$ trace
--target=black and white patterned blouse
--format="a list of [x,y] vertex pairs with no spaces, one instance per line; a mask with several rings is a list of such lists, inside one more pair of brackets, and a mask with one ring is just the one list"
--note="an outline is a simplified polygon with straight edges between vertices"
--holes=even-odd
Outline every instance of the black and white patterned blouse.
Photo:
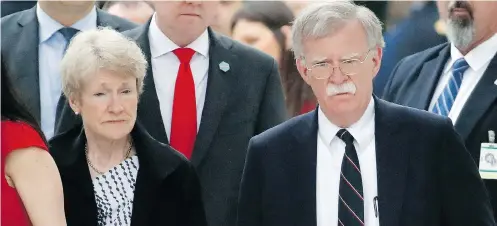
[[99,226],[118,226],[129,226],[131,223],[131,219],[135,186],[139,165],[138,158],[136,155],[125,160],[118,165],[108,171],[104,174],[97,176],[93,181],[94,190],[98,213],[97,218]]

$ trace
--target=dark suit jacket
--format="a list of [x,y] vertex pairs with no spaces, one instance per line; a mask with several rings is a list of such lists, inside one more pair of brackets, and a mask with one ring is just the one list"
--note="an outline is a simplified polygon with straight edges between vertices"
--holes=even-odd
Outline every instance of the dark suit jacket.
[[[39,25],[36,14],[36,7],[1,18],[1,44],[2,42],[1,54],[4,59],[7,68],[11,73],[13,83],[20,92],[22,99],[36,119],[40,122],[41,112],[39,81],[39,67],[38,54],[39,40],[38,29]],[[101,26],[110,27],[118,31],[124,31],[136,27],[137,25],[124,19],[109,14],[99,9],[97,11],[97,26]],[[55,129],[55,135],[68,130],[81,121],[74,114],[67,103],[64,112],[56,122]]]
[[[436,226],[440,225],[461,226],[478,226],[495,225],[488,197],[475,165],[449,120],[436,115],[375,99],[375,131],[379,221],[381,226]],[[250,142],[247,160],[241,186],[238,226],[316,226],[316,180],[318,116],[316,110],[307,114],[292,119],[253,138]]]
[[3,0],[0,2],[1,16],[2,17],[7,16],[14,13],[25,10],[31,8],[38,3],[36,2],[38,1],[29,1],[11,0]]
[[[198,178],[193,167],[186,158],[170,147],[153,139],[138,123],[131,133],[139,161],[140,166],[136,180],[131,225],[136,226],[154,225],[199,226],[207,225],[201,197],[201,190]],[[49,144],[49,148],[61,175],[64,193],[65,210],[68,226],[88,226],[97,225],[97,209],[91,176],[85,157],[85,150],[86,136],[80,124],[67,132],[54,137]]]
[[[200,125],[191,159],[198,172],[202,187],[207,218],[210,226],[233,226],[236,221],[236,208],[238,197],[238,191],[249,139],[253,136],[280,123],[286,119],[286,112],[282,88],[278,71],[277,63],[269,56],[225,37],[216,34],[209,29],[210,46],[209,53],[210,58],[208,74],[207,91]],[[168,143],[168,138],[162,120],[151,67],[149,67],[144,82],[144,92],[141,97],[138,112],[138,118],[145,126],[152,136],[164,143]],[[149,62],[151,57],[149,44],[148,33],[149,23],[138,28],[124,33],[136,40],[144,52]],[[218,67],[221,62],[229,63],[230,69],[225,72]]]
[[[446,63],[450,55],[450,45],[446,43],[429,49],[405,58],[396,66],[389,81],[386,86],[383,98],[388,101],[420,109],[428,110],[433,94]],[[479,163],[481,143],[488,142],[488,131],[491,130],[497,131],[497,87],[494,83],[497,79],[497,56],[494,56],[484,74],[464,106],[455,125],[456,130],[462,137],[468,150],[477,164]],[[484,180],[490,195],[492,204],[494,211],[494,216],[497,216],[497,181],[493,180]]]
[[385,34],[385,39],[386,45],[384,49],[381,66],[380,70],[374,79],[374,94],[381,96],[385,86],[390,77],[392,71],[400,60],[408,56],[446,42],[447,40],[445,36],[438,33],[435,29],[435,24],[439,19],[438,10],[435,1],[428,1],[419,9],[412,12],[408,18],[407,18]]

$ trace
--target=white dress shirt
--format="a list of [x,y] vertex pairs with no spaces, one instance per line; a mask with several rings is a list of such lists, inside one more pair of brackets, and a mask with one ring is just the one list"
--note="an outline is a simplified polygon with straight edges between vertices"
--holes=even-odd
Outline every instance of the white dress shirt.
[[[317,162],[316,175],[316,198],[317,226],[325,226],[338,225],[338,214],[339,190],[341,166],[342,161],[345,151],[345,143],[335,135],[341,128],[331,123],[326,117],[319,107],[318,114]],[[379,222],[374,210],[374,199],[377,195],[377,178],[375,144],[375,134],[374,136],[375,124],[374,99],[372,98],[363,116],[354,124],[347,129],[354,138],[354,145],[356,149],[362,174],[362,178],[364,199],[364,215],[365,225],[370,226],[378,226]]]
[[[43,11],[38,3],[37,5],[36,11],[39,24],[39,81],[40,95],[41,117],[41,127],[47,139],[50,139],[54,134],[55,120],[57,104],[62,92],[61,87],[60,64],[63,57],[64,51],[67,44],[64,36],[57,31],[65,26],[56,21]],[[83,31],[93,29],[97,27],[97,18],[96,7],[86,16],[71,26],[73,28]]]
[[[163,34],[156,23],[156,16],[154,13],[149,29],[149,40],[150,46],[153,76],[155,86],[159,102],[162,119],[168,138],[171,133],[172,113],[174,97],[175,84],[180,64],[180,61],[172,51],[180,47]],[[205,100],[207,86],[209,63],[209,37],[206,29],[197,39],[186,47],[196,51],[190,62],[191,69],[195,86],[196,105],[197,113],[197,132],[199,127]]]
[[465,104],[469,98],[472,92],[482,77],[490,62],[497,52],[497,34],[494,34],[492,37],[479,45],[464,56],[460,52],[452,43],[451,46],[451,56],[446,63],[445,68],[433,95],[429,108],[430,111],[436,103],[439,97],[443,91],[452,75],[452,67],[456,60],[464,57],[470,67],[465,71],[459,91],[448,116],[455,125]]

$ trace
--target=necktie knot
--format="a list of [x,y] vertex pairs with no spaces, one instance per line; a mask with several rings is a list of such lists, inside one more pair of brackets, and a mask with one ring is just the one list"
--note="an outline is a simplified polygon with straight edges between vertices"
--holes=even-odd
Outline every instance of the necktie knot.
[[469,68],[469,65],[464,58],[460,58],[454,62],[453,67],[452,69],[454,74],[457,74],[461,76],[462,78],[462,74]]
[[353,145],[354,137],[345,129],[341,129],[337,132],[336,136],[338,137],[346,143],[346,145]]
[[74,36],[79,32],[79,30],[71,27],[66,27],[59,29],[59,31],[58,32],[62,34],[67,42],[69,43]]
[[177,56],[181,63],[182,64],[189,64],[192,58],[195,53],[195,52],[193,49],[189,48],[179,48],[173,51],[173,53]]

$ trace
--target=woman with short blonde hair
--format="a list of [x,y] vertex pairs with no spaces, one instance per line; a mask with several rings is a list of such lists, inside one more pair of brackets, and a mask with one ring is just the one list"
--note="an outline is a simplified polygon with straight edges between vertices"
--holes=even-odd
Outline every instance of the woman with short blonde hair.
[[206,224],[198,179],[191,165],[186,158],[169,146],[153,139],[137,121],[137,108],[139,96],[143,89],[143,81],[147,67],[146,59],[136,43],[117,32],[106,28],[100,28],[95,30],[80,32],[71,42],[61,63],[61,74],[63,91],[69,102],[71,109],[82,118],[82,124],[52,139],[50,143],[52,154],[60,170],[65,196],[67,225],[182,225],[201,226]]

